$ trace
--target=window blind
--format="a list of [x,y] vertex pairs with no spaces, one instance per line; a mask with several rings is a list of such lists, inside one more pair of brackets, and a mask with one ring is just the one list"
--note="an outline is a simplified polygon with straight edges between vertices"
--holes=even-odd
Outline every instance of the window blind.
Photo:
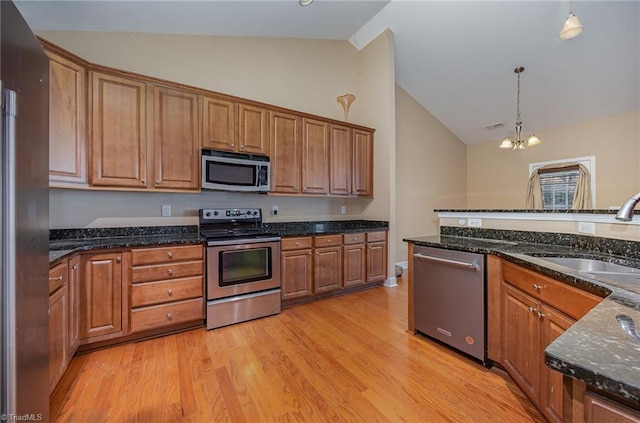
[[541,171],[539,174],[542,193],[542,201],[544,209],[559,210],[567,210],[571,209],[578,180],[580,173],[577,168],[570,168],[566,169]]

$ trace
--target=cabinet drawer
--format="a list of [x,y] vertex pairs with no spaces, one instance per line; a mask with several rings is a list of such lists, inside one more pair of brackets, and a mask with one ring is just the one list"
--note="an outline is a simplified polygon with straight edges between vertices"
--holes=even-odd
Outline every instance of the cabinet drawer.
[[520,267],[507,262],[503,261],[502,270],[502,277],[504,281],[520,289],[533,297],[542,301],[552,306],[577,320],[583,316],[602,300],[601,298],[589,293],[538,274],[532,271]]
[[131,287],[131,303],[132,307],[139,307],[162,303],[178,301],[203,296],[203,278],[202,276],[188,278],[136,284]]
[[344,234],[343,237],[343,241],[344,245],[359,244],[364,243],[366,238],[366,234],[364,233],[355,233],[351,234]]
[[333,246],[342,245],[342,235],[328,235],[324,236],[314,236],[314,246],[317,247]]
[[312,241],[311,237],[296,237],[294,238],[283,238],[281,241],[281,250],[284,251],[302,249],[307,249],[312,247]]
[[151,265],[147,266],[140,266],[132,268],[132,275],[131,282],[134,283],[173,279],[181,278],[191,276],[203,276],[203,261],[199,260],[197,261],[192,261],[176,263]]
[[386,231],[380,231],[378,232],[370,232],[366,234],[367,236],[367,242],[373,242],[382,241],[386,240]]
[[176,246],[135,249],[132,250],[132,266],[157,263],[164,263],[191,260],[203,260],[203,245],[190,245],[188,246]]
[[68,278],[68,266],[66,261],[55,266],[49,270],[49,295],[55,291],[60,287],[66,283]]
[[204,307],[202,298],[189,300],[163,305],[159,305],[135,309],[131,310],[131,331],[136,332],[184,323],[191,321],[204,319]]

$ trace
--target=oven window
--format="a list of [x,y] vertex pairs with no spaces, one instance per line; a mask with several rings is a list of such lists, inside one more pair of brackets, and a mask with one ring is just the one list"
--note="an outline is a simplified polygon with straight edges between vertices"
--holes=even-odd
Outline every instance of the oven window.
[[256,165],[248,165],[210,161],[207,161],[207,182],[219,184],[241,186],[256,186]]
[[270,279],[272,275],[271,264],[271,247],[229,251],[220,251],[219,263],[221,264],[219,271],[219,286],[227,286],[262,280]]

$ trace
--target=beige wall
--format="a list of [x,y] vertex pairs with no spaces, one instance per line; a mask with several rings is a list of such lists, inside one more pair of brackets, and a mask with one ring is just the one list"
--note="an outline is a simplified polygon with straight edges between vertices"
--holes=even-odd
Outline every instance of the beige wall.
[[494,209],[525,208],[525,204],[529,163],[588,156],[596,156],[596,209],[605,209],[610,206],[619,205],[640,189],[640,111],[592,120],[578,124],[560,127],[536,133],[544,141],[541,145],[520,151],[504,150],[498,149],[500,135],[496,134],[496,139],[490,142],[468,146],[467,157],[467,208]]
[[[395,165],[395,114],[393,34],[387,30],[360,52],[346,41],[249,38],[127,33],[64,32],[40,32],[41,36],[91,62],[174,81],[336,119],[343,120],[343,112],[335,97],[348,93],[356,94],[356,100],[350,108],[349,121],[375,128],[374,151],[375,162],[374,199],[298,198],[245,194],[210,192],[194,194],[103,192],[56,189],[50,190],[50,220],[52,228],[79,227],[148,222],[153,225],[162,222],[182,223],[180,219],[159,219],[161,204],[171,204],[173,215],[193,220],[199,207],[262,207],[268,221],[286,221],[357,219],[393,220]],[[279,205],[279,215],[275,217],[268,215],[272,205]],[[395,257],[395,243],[389,245],[390,265]],[[347,205],[347,215],[340,215],[341,205]]]
[[402,242],[402,238],[437,234],[439,230],[439,220],[433,210],[437,208],[452,208],[461,209],[466,207],[466,174],[467,146],[400,87],[396,85],[396,191],[397,211],[396,215],[397,235],[397,261],[407,261],[407,244]]

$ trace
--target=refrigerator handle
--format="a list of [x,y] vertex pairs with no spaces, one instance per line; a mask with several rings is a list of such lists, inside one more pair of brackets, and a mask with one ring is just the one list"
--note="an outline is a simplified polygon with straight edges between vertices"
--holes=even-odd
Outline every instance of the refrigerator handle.
[[16,368],[16,310],[15,293],[16,271],[16,189],[15,185],[16,167],[16,137],[17,95],[15,91],[5,89],[1,89],[1,101],[2,121],[0,129],[2,136],[2,142],[0,150],[0,162],[2,166],[0,173],[0,198],[2,203],[0,210],[0,262],[2,266],[1,274],[2,334],[2,361],[3,367],[0,373],[3,390],[2,394],[3,412],[12,412],[16,406],[16,400],[15,396],[17,379]]

